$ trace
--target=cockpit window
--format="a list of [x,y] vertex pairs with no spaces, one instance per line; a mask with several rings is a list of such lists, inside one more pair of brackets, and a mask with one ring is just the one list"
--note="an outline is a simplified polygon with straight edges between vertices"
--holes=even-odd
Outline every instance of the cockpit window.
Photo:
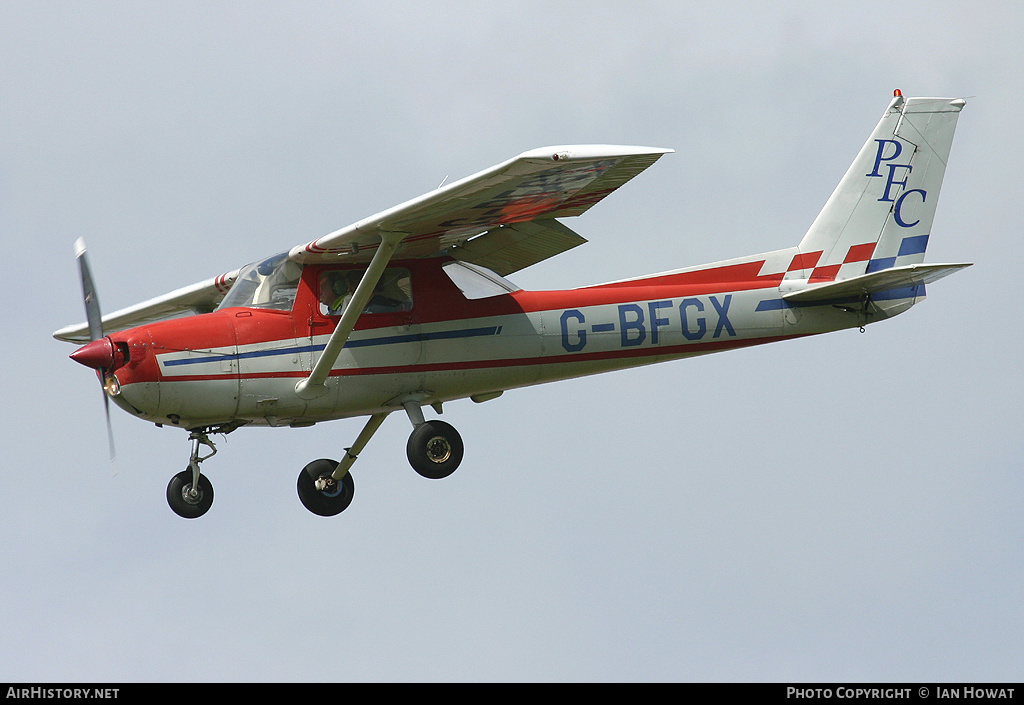
[[[365,313],[393,313],[411,311],[413,303],[409,270],[404,268],[386,268],[363,312]],[[352,297],[363,275],[364,270],[326,270],[320,274],[319,289],[320,311],[323,315],[337,316],[342,314]]]
[[233,307],[243,307],[285,310],[291,310],[294,302],[303,266],[288,259],[287,253],[282,253],[243,268],[229,292],[218,306],[218,310]]

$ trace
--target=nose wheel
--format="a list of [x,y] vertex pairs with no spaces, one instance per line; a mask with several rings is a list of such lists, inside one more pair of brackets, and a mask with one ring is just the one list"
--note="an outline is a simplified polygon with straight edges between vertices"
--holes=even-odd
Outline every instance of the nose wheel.
[[[214,495],[212,483],[199,470],[200,463],[216,454],[216,447],[203,430],[196,430],[191,433],[192,451],[188,468],[172,477],[167,488],[167,500],[172,511],[184,518],[197,518],[205,514],[212,506]],[[204,456],[200,454],[200,448],[203,444],[212,451]]]
[[183,518],[198,518],[207,512],[212,505],[214,497],[213,487],[207,477],[199,473],[197,482],[193,480],[193,469],[189,468],[173,476],[170,481],[167,488],[167,501],[173,511]]

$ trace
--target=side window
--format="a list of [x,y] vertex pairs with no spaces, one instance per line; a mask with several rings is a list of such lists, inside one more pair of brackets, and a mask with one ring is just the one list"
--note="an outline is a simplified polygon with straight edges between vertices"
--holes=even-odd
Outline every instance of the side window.
[[[384,271],[363,313],[397,313],[411,310],[413,304],[410,274],[406,268],[389,268]],[[348,305],[365,270],[348,270],[326,270],[321,273],[319,283],[319,293],[320,311],[322,315],[340,316]]]

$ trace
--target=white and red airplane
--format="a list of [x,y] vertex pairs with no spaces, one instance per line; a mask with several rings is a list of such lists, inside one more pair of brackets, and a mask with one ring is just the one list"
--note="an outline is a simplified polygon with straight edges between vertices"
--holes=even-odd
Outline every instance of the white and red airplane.
[[451,475],[463,458],[463,440],[447,422],[424,419],[423,409],[459,399],[490,401],[509,389],[865,325],[897,315],[924,298],[926,285],[970,264],[922,264],[962,99],[904,98],[897,90],[876,127],[801,242],[786,249],[571,290],[522,291],[503,277],[586,241],[557,219],[579,215],[672,150],[600,145],[548,147],[531,151],[283,253],[102,317],[80,239],[77,244],[88,322],[57,330],[56,339],[84,343],[71,358],[98,371],[107,398],[138,419],[187,429],[193,446],[188,467],[170,480],[166,498],[174,512],[191,519],[207,512],[214,492],[199,465],[217,451],[209,435],[226,434],[242,426],[299,427],[339,418],[370,417],[342,461],[319,459],[304,466],[296,483],[301,502],[316,515],[333,516],[349,506],[354,490],[350,467],[389,413],[403,408],[414,427],[407,445],[408,461],[425,478]]

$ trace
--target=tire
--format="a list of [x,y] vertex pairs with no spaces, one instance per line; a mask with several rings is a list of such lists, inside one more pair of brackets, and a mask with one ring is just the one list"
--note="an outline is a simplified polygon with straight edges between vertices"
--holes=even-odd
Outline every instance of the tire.
[[344,475],[334,492],[329,493],[318,490],[315,485],[315,481],[320,477],[331,476],[339,464],[336,460],[320,459],[307,464],[300,472],[297,481],[297,493],[302,504],[311,512],[320,516],[334,516],[345,510],[352,501],[354,494],[354,482],[350,471]]
[[198,484],[198,497],[193,498],[188,495],[191,489],[192,481],[192,469],[187,469],[172,477],[167,488],[167,500],[170,507],[175,513],[184,518],[190,519],[197,518],[205,514],[213,504],[214,493],[212,484],[204,475],[200,474]]
[[457,469],[463,458],[464,448],[461,437],[454,427],[442,421],[432,420],[419,425],[414,429],[407,443],[407,457],[414,470],[420,475],[429,479],[441,479],[449,476]]

